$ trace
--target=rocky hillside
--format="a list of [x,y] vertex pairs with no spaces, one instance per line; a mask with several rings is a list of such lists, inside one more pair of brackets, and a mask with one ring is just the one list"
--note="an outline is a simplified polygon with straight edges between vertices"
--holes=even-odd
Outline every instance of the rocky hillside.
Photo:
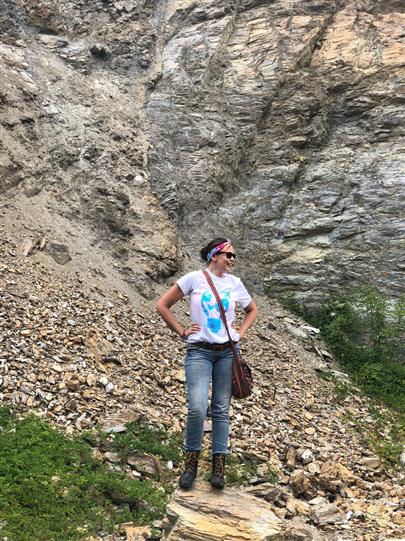
[[[207,238],[219,233],[231,236],[240,255],[237,272],[258,293],[266,286],[276,293],[291,291],[313,303],[331,289],[372,281],[394,298],[404,289],[403,148],[404,3],[399,0],[222,0],[65,0],[0,0],[0,403],[16,405],[21,411],[34,410],[68,432],[86,429],[124,430],[128,419],[141,419],[171,431],[182,430],[186,411],[182,365],[183,345],[164,327],[153,311],[153,300],[177,272],[195,267],[197,249]],[[224,515],[231,518],[226,540],[259,497],[279,540],[379,541],[404,538],[404,474],[386,468],[388,462],[398,464],[396,436],[384,410],[372,410],[336,368],[314,330],[277,305],[259,297],[260,317],[244,347],[254,369],[255,394],[246,402],[233,402],[231,451],[253,470],[242,495],[228,491]],[[216,513],[201,481],[195,494],[173,496],[169,539],[202,538],[198,525]],[[245,496],[244,508],[232,518],[229,509]],[[187,306],[178,306],[178,317],[187,322]],[[196,505],[207,511],[202,518],[193,514]],[[217,539],[218,523],[212,520],[212,539]],[[268,483],[269,470],[277,476],[277,485]],[[257,532],[250,523],[245,531]]]
[[[229,520],[226,539],[234,539],[234,520],[239,520],[243,539],[263,540],[247,511],[254,503],[253,495],[267,501],[256,504],[257,512],[266,510],[268,524],[281,539],[376,541],[399,538],[405,529],[403,473],[387,471],[377,453],[380,444],[386,451],[398,443],[383,409],[372,412],[369,402],[358,397],[343,374],[336,370],[315,329],[292,317],[280,307],[258,298],[261,316],[243,347],[255,374],[255,392],[248,400],[233,403],[231,414],[231,453],[247,464],[252,472],[243,493],[227,492],[223,513]],[[3,237],[0,248],[0,404],[14,404],[21,411],[34,410],[69,433],[98,427],[111,432],[125,430],[125,422],[139,419],[173,432],[182,431],[186,412],[182,363],[185,346],[163,326],[146,301],[131,300],[120,286],[106,287],[104,277],[96,270],[87,275],[77,273],[72,262],[61,267],[39,243],[18,243],[10,237]],[[215,502],[199,481],[194,504],[183,494],[175,494],[165,526],[171,531],[169,539],[189,539],[190,531],[196,540],[205,527],[206,539],[211,541],[206,529],[212,519],[215,532]],[[186,323],[188,316],[186,304],[178,307],[178,317]],[[190,507],[203,511],[203,516],[190,513]],[[268,482],[269,471],[274,478],[275,485]],[[229,515],[226,505],[233,509],[234,515]],[[399,456],[391,457],[398,467]]]
[[88,270],[93,259],[113,267],[138,294],[152,298],[157,283],[190,264],[180,250],[193,257],[202,242],[218,232],[232,236],[244,263],[241,270],[247,283],[259,290],[265,285],[275,292],[293,291],[313,303],[332,288],[345,287],[371,280],[394,298],[403,290],[403,146],[404,4],[399,0],[310,0],[303,2],[284,0],[207,0],[196,2],[189,0],[70,0],[56,3],[50,0],[0,0],[0,126],[0,189],[10,208],[2,208],[12,221],[17,207],[39,235],[44,234],[73,251],[77,264]]

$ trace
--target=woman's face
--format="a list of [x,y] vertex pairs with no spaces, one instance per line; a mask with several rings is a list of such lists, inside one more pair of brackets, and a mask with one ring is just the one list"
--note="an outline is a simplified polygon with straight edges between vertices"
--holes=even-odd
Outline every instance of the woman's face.
[[215,263],[221,272],[229,273],[235,261],[235,257],[231,257],[229,254],[235,255],[233,246],[230,244],[226,245],[221,251],[215,254]]

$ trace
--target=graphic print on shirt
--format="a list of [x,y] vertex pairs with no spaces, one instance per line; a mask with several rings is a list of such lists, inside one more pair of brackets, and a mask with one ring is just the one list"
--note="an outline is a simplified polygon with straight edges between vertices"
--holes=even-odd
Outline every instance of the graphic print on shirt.
[[[207,319],[207,328],[213,333],[217,333],[221,330],[222,322],[220,315],[220,310],[217,302],[214,295],[210,289],[208,289],[202,293],[201,300],[201,305],[204,313]],[[230,294],[232,290],[228,289],[221,292],[220,296],[225,313],[229,307],[230,301]]]

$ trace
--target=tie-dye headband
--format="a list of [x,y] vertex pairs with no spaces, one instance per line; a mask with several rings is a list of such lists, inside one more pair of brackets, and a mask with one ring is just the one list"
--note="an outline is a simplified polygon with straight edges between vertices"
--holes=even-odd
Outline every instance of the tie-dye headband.
[[231,242],[228,238],[226,241],[226,242],[220,244],[214,247],[207,255],[207,261],[210,261],[213,255],[214,255],[219,252],[224,248],[227,248],[231,246]]

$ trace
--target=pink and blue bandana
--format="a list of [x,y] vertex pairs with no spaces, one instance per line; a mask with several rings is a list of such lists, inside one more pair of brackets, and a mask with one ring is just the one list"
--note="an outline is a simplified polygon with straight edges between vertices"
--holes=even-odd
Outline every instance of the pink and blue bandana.
[[211,260],[212,256],[219,252],[225,248],[227,248],[231,247],[231,242],[228,238],[227,241],[216,246],[207,254],[207,260],[208,262]]

